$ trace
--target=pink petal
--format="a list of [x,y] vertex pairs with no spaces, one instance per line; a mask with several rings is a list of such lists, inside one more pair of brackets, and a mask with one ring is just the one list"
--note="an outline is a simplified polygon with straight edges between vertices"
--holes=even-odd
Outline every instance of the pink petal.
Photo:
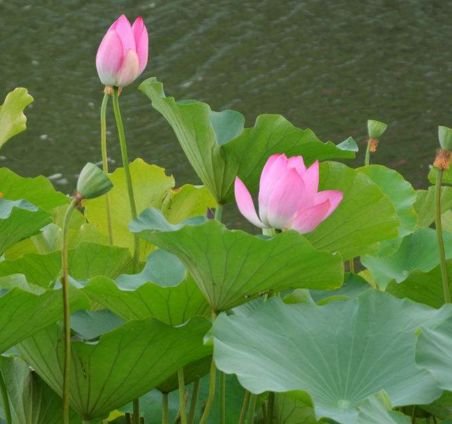
[[121,66],[123,59],[123,50],[120,38],[114,30],[109,30],[105,35],[98,49],[96,57],[96,66],[99,77],[101,81],[104,85],[114,86],[117,85],[117,74]]
[[306,187],[306,191],[311,195],[313,195],[318,192],[319,182],[319,162],[315,161],[311,166],[307,168],[303,176],[303,179]]
[[262,171],[260,179],[258,200],[259,206],[259,214],[262,220],[265,221],[270,197],[277,182],[286,173],[287,167],[287,157],[283,154],[275,154],[269,157]]
[[113,24],[111,28],[116,31],[121,40],[124,52],[128,52],[126,51],[131,50],[137,51],[136,50],[135,40],[131,25],[129,21],[125,15],[121,15]]
[[149,47],[148,32],[144,24],[142,17],[138,17],[133,24],[132,29],[134,36],[136,48],[139,60],[139,65],[140,73],[142,73],[146,66],[148,61],[148,53]]
[[[286,169],[284,173],[276,182],[271,184],[271,192],[267,206],[266,215],[265,220],[261,213],[261,218],[264,223],[273,228],[281,229],[288,228],[292,222],[294,217],[299,209],[303,200],[303,194],[305,189],[303,181],[296,170],[292,168]],[[261,208],[260,203],[258,208]]]
[[302,156],[295,156],[288,159],[288,166],[297,170],[300,176],[304,175],[305,171],[306,171],[306,167]]
[[128,50],[128,51],[124,59],[121,67],[118,73],[117,80],[117,86],[122,87],[126,86],[133,82],[140,74],[139,67],[139,62],[137,54],[134,50]]
[[329,200],[325,200],[325,201],[319,204],[303,210],[296,216],[290,228],[295,230],[303,234],[313,231],[322,221],[326,218],[330,208],[330,204]]
[[239,210],[244,217],[250,222],[254,225],[261,228],[265,228],[265,225],[261,221],[258,216],[251,196],[248,190],[240,178],[236,177],[234,187],[236,202]]
[[339,205],[343,199],[343,192],[334,190],[327,190],[319,192],[315,196],[315,205],[322,203],[326,200],[328,200],[330,204],[330,207],[325,217],[326,218],[330,216]]

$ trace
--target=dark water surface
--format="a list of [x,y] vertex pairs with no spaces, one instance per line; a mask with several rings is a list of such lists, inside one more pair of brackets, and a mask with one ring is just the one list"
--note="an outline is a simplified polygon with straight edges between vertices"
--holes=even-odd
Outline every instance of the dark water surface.
[[[248,126],[252,126],[257,115],[265,112],[283,114],[297,126],[312,129],[322,138],[338,142],[351,135],[361,142],[366,132],[366,119],[371,118],[386,121],[390,127],[374,160],[395,167],[418,186],[425,185],[425,173],[437,147],[436,128],[438,124],[452,126],[452,2],[435,0],[366,0],[305,1],[289,0],[197,0],[109,1],[64,0],[0,1],[0,99],[16,86],[27,87],[36,100],[27,114],[29,118],[28,131],[10,141],[0,152],[0,166],[8,166],[23,175],[51,175],[61,190],[73,190],[75,176],[85,162],[100,160],[98,111],[103,92],[95,68],[95,56],[99,42],[111,22],[123,11],[132,19],[142,14],[151,34],[151,61],[142,78],[157,76],[165,83],[166,92],[178,98],[193,98],[208,102],[214,109],[233,108],[245,114]],[[137,83],[124,91],[122,102],[126,122],[131,158],[138,156],[165,167],[176,176],[178,182],[197,181],[169,127],[141,93],[136,90]],[[110,153],[117,162],[120,153],[115,138]]]

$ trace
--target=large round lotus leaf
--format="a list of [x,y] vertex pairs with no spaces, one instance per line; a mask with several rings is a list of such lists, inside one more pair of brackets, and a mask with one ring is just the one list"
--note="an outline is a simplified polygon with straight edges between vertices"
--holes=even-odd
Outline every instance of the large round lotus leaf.
[[399,230],[400,222],[395,207],[389,198],[373,180],[361,172],[347,167],[339,163],[322,163],[320,170],[320,190],[330,189],[343,191],[344,196],[342,202],[329,218],[322,223],[311,233],[307,234],[308,238],[316,248],[333,252],[339,252],[346,260],[367,253],[375,243],[397,237]]
[[[182,326],[174,328],[153,319],[138,321],[132,321],[104,335],[96,342],[72,341],[71,405],[84,419],[104,418],[113,410],[146,393],[161,383],[188,364],[211,354],[211,348],[203,346],[203,338],[210,327],[210,323],[203,319],[195,319]],[[51,326],[18,345],[19,352],[52,389],[61,395],[62,391],[63,347],[61,341],[61,329],[57,326]]]
[[410,183],[403,178],[403,176],[394,170],[380,165],[371,165],[365,167],[359,168],[358,171],[368,176],[373,182],[377,184],[384,193],[389,197],[395,208],[400,221],[399,236],[404,236],[413,232],[416,225],[416,213],[414,207],[416,199],[416,192]]
[[301,287],[322,289],[337,288],[343,281],[343,264],[339,255],[334,255],[314,249],[310,243],[301,235],[291,231],[283,233],[269,239],[253,236],[242,231],[232,231],[213,219],[200,225],[172,225],[165,222],[159,211],[148,209],[131,226],[131,230],[158,246],[178,256],[187,268],[211,306],[216,311],[225,310],[244,302],[251,297],[270,290],[279,291],[284,289]]
[[442,393],[431,375],[418,367],[414,360],[417,327],[429,327],[442,320],[443,312],[405,300],[397,299],[388,294],[371,291],[349,301],[328,303],[324,306],[308,304],[284,304],[280,298],[272,298],[246,313],[228,315],[220,314],[213,327],[215,363],[220,370],[237,375],[242,385],[253,393],[300,391],[308,392],[312,398],[317,417],[328,417],[344,424],[359,424],[359,408],[383,389],[393,406],[430,403]]
[[[49,388],[37,374],[31,370],[27,363],[21,359],[16,357],[0,357],[0,372],[4,379],[7,391],[11,413],[12,424],[61,424],[62,415],[63,415],[61,398]],[[80,424],[80,419],[72,410],[70,413],[70,424]]]
[[[435,221],[435,187],[429,187],[428,190],[416,190],[417,196],[415,206],[417,214],[417,225],[420,227],[428,227]],[[452,187],[444,186],[441,191],[441,207],[442,213],[444,213],[452,208]]]
[[254,189],[263,166],[271,154],[283,152],[292,155],[303,155],[308,163],[317,159],[354,158],[355,146],[350,142],[337,146],[330,142],[322,143],[312,131],[298,129],[280,115],[262,115],[258,117],[253,128],[244,129],[244,116],[238,112],[230,110],[219,112],[213,112],[208,104],[193,100],[177,102],[174,98],[165,95],[162,83],[155,78],[149,78],[138,87],[152,102],[152,106],[161,113],[173,129],[190,163],[201,180],[219,202],[224,203],[231,199],[233,182],[237,174],[246,181],[250,188]]
[[[416,361],[419,366],[430,373],[438,383],[440,388],[448,391],[452,391],[452,316],[445,315],[445,319],[435,327],[423,328],[419,336],[416,353]],[[451,310],[449,305],[447,310]]]

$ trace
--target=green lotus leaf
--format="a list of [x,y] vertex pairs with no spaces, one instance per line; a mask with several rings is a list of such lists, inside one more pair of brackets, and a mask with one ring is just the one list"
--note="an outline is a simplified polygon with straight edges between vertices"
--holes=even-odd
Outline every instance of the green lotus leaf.
[[[415,207],[417,214],[417,225],[420,227],[428,227],[435,221],[435,187],[429,187],[429,190],[417,190],[417,197]],[[441,191],[441,207],[442,213],[444,213],[452,208],[452,187],[444,186]]]
[[400,221],[399,233],[399,237],[405,236],[413,232],[416,226],[416,213],[414,206],[416,199],[416,192],[410,183],[404,179],[402,175],[392,169],[379,165],[371,165],[357,169],[362,173],[368,176],[389,198],[392,202],[394,206]]
[[[15,357],[4,357],[0,356],[0,370],[6,385],[10,408],[11,412],[12,424],[61,424],[62,410],[62,405],[61,398],[47,386],[37,374],[32,371],[26,362],[19,358]],[[70,424],[79,424],[80,419],[72,410],[70,413]]]
[[147,282],[132,290],[119,286],[115,281],[105,277],[98,277],[90,280],[84,289],[85,293],[94,301],[126,320],[138,320],[148,318],[155,318],[169,325],[179,325],[196,316],[210,316],[209,306],[194,281],[189,278],[176,286],[164,287],[152,282]]
[[218,368],[224,372],[236,374],[244,387],[253,393],[302,391],[309,393],[312,399],[317,418],[327,417],[343,424],[361,424],[360,414],[365,403],[374,412],[372,397],[384,390],[391,404],[395,407],[405,405],[430,403],[442,394],[431,374],[418,368],[414,360],[417,327],[430,328],[443,320],[444,312],[373,290],[347,301],[329,303],[323,306],[303,303],[287,305],[278,298],[271,298],[245,313],[234,315],[221,314],[215,322],[212,333],[214,338],[214,357]]
[[22,177],[16,174],[7,168],[0,168],[0,191],[5,199],[14,200],[26,200],[46,212],[51,212],[55,207],[69,203],[69,198],[65,195],[55,190],[51,183],[47,178],[40,176],[32,178]]
[[[400,283],[407,279],[412,272],[416,271],[429,272],[439,264],[439,253],[435,231],[428,228],[422,228],[402,239],[401,243],[398,250],[386,256],[362,256],[361,261],[371,274],[375,282],[383,289],[392,281]],[[444,237],[446,248],[446,258],[452,259],[452,234],[444,233]]]
[[26,123],[27,119],[23,112],[23,111],[29,104],[33,102],[33,97],[29,95],[27,89],[20,87],[8,93],[2,105],[0,105],[0,149],[10,138],[26,129]]
[[[427,370],[429,374],[431,374],[442,390],[452,391],[452,324],[452,318],[451,314],[444,313],[444,319],[434,327],[430,327],[423,328],[419,333],[419,337],[416,352],[416,362],[423,370]],[[450,311],[450,307],[444,311]]]
[[[343,200],[335,212],[313,231],[306,236],[317,249],[340,253],[344,259],[350,259],[359,256],[372,250],[375,243],[395,238],[398,234],[400,223],[396,210],[390,199],[379,186],[360,170],[355,170],[338,163],[331,162],[321,164],[320,171],[320,190],[334,189],[342,191],[344,195]],[[386,170],[381,173],[386,176]],[[380,171],[379,167],[376,172]]]
[[202,182],[211,192],[219,203],[224,203],[232,198],[232,185],[237,173],[253,190],[264,164],[271,154],[284,152],[291,155],[303,154],[307,162],[312,162],[316,159],[353,158],[355,153],[348,142],[340,147],[330,142],[322,143],[312,131],[298,129],[280,115],[262,115],[258,117],[253,128],[244,129],[244,118],[239,112],[228,110],[220,112],[213,112],[208,104],[197,101],[178,101],[165,95],[162,83],[155,78],[149,78],[138,87],[152,101],[152,106],[164,116],[173,129],[186,156]]
[[130,225],[131,230],[152,243],[178,256],[190,273],[212,308],[216,311],[225,310],[245,302],[250,298],[271,290],[278,291],[289,288],[303,288],[331,289],[339,287],[343,279],[343,266],[341,257],[317,250],[300,234],[291,231],[282,233],[271,239],[253,236],[242,231],[230,230],[215,220],[208,221],[200,225],[172,225],[166,222],[159,211],[149,209]]
[[16,243],[37,233],[43,227],[51,222],[50,215],[29,202],[24,200],[18,200],[14,201],[0,198],[0,255],[4,253],[7,249]]
[[[452,185],[452,168],[450,165],[448,169],[444,171],[442,180],[443,184],[445,184]],[[432,166],[428,174],[428,179],[432,185],[436,183],[437,173],[438,172],[437,168],[436,168]]]
[[[85,420],[104,418],[113,410],[148,392],[186,365],[211,354],[211,349],[203,345],[202,339],[210,327],[210,323],[203,319],[196,319],[176,328],[164,324],[154,319],[131,321],[116,329],[101,336],[97,342],[72,341],[71,405]],[[24,358],[53,390],[62,394],[63,347],[61,341],[61,327],[54,325],[31,337],[18,345],[18,349]]]

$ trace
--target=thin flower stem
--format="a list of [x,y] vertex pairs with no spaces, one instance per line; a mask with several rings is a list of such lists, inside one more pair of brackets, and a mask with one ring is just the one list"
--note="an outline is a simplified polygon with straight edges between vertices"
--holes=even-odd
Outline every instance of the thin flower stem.
[[162,424],[169,424],[169,410],[168,393],[162,393]]
[[187,419],[185,403],[186,402],[185,395],[185,390],[184,371],[181,367],[178,371],[178,375],[179,395],[179,404],[180,420],[181,424],[187,424]]
[[275,396],[274,392],[270,392],[268,396],[267,416],[267,420],[266,423],[268,424],[272,424],[273,422],[274,408]]
[[[105,92],[102,102],[100,112],[101,134],[101,145],[102,165],[103,171],[107,176],[109,172],[108,162],[107,143],[107,135],[106,114],[108,102],[110,96]],[[107,222],[108,231],[109,239],[110,244],[113,245],[113,236],[111,215],[110,200],[108,192],[105,197],[106,204]]]
[[212,358],[211,366],[210,368],[209,391],[205,407],[203,413],[199,422],[199,424],[206,424],[214,401],[215,396],[216,376],[216,367],[214,359]]
[[355,273],[355,267],[354,258],[353,258],[349,260],[349,272],[354,273]]
[[215,210],[215,214],[214,216],[215,220],[219,221],[220,222],[222,221],[223,213],[223,205],[219,204],[218,204],[216,209]]
[[245,423],[245,419],[247,415],[248,408],[250,397],[250,392],[246,390],[245,390],[239,419],[239,424],[243,424]]
[[439,248],[440,264],[442,280],[442,284],[444,300],[445,303],[450,303],[451,299],[447,271],[447,267],[445,251],[442,228],[441,211],[441,190],[443,175],[443,170],[437,168],[437,172],[435,192],[435,223],[438,247]]
[[[137,219],[137,212],[133,189],[132,180],[129,167],[129,163],[125,133],[123,122],[120,110],[118,88],[115,86],[113,96],[113,107],[120,145],[122,160],[125,174],[132,219]],[[140,255],[139,248],[140,248],[138,235],[134,233],[134,267],[136,272],[137,270]]]
[[251,394],[250,398],[250,402],[248,412],[247,424],[253,424],[254,422],[254,418],[257,400],[257,395]]
[[132,423],[135,424],[140,424],[140,405],[139,400],[138,398],[133,400],[133,408]]
[[369,138],[366,149],[365,156],[364,165],[367,166],[370,164],[370,155],[371,139]]
[[69,290],[69,275],[68,252],[68,233],[70,218],[77,204],[78,200],[74,198],[67,209],[64,217],[63,226],[62,266],[62,288],[63,300],[64,322],[64,353],[63,376],[63,392],[62,396],[63,402],[63,424],[69,424],[70,391],[70,380],[71,358],[71,330],[70,313]]
[[193,384],[191,399],[190,408],[188,419],[188,424],[194,424],[195,419],[197,402],[199,397],[200,385],[200,381],[198,378]]
[[7,388],[2,372],[0,370],[0,390],[2,397],[3,405],[3,409],[5,416],[6,424],[12,424],[12,419],[9,401],[8,393]]
[[220,396],[221,402],[220,409],[221,415],[220,423],[222,424],[226,424],[226,376],[223,372],[219,372],[220,380]]

